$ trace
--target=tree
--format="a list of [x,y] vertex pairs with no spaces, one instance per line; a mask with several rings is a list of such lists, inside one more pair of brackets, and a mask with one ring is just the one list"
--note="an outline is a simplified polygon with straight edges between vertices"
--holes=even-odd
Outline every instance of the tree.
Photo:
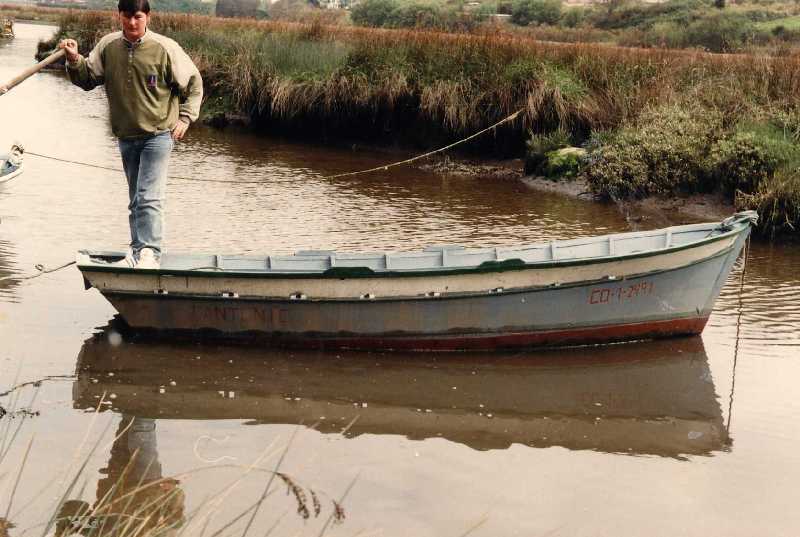
[[512,6],[511,20],[514,24],[526,26],[532,23],[537,24],[557,24],[561,15],[561,0],[517,0]]
[[364,0],[351,9],[351,19],[354,24],[362,26],[381,27],[386,25],[393,16],[393,12],[399,7],[395,0]]

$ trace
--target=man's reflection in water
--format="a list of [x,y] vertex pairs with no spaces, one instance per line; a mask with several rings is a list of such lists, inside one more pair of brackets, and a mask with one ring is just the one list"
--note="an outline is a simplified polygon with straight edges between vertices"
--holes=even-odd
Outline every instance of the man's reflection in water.
[[166,536],[174,535],[185,521],[184,513],[185,495],[179,486],[179,481],[162,477],[162,468],[158,458],[155,420],[123,415],[112,448],[107,468],[100,471],[107,475],[98,481],[96,503],[92,507],[86,502],[74,500],[66,501],[59,513],[56,536],[82,535],[88,537],[124,535],[128,537],[155,534]]
[[0,516],[0,537],[10,537],[9,530],[15,525],[5,518]]

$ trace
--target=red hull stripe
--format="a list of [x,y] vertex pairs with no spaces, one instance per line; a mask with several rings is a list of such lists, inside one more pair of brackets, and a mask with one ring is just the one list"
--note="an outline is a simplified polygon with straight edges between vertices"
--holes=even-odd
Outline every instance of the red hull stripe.
[[534,347],[561,346],[617,342],[638,339],[661,338],[684,335],[695,335],[701,333],[709,317],[696,317],[680,319],[644,322],[619,325],[532,332],[521,332],[502,334],[448,335],[426,336],[368,337],[360,336],[280,339],[280,343],[295,346],[330,349],[341,348],[360,349],[425,350],[491,350]]

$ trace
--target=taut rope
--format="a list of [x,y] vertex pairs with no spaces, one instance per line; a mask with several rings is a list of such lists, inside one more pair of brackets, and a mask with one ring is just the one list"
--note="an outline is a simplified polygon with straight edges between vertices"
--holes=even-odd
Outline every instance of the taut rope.
[[[326,180],[366,174],[408,164],[443,152],[465,143],[517,118],[525,110],[521,109],[488,127],[460,140],[435,150],[407,159],[364,170],[325,176],[321,178]],[[89,163],[46,155],[26,150],[25,154],[41,158],[88,167],[118,172],[122,172],[122,169],[113,167]],[[168,179],[188,181],[239,184],[263,184],[263,181],[211,179],[191,177],[168,175]]]
[[736,369],[740,345],[741,320],[743,315],[743,295],[745,280],[746,268],[750,247],[750,238],[749,235],[745,244],[741,274],[739,292],[739,299],[734,350],[731,388],[729,398],[729,405],[726,426],[726,437],[730,442],[730,427],[731,423],[734,394]]

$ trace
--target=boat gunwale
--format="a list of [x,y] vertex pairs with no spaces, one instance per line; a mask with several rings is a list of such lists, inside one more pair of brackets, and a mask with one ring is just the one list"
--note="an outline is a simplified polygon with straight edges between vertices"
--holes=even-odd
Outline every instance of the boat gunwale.
[[276,304],[329,303],[347,303],[394,302],[444,300],[454,300],[534,293],[562,289],[568,289],[640,279],[686,269],[705,262],[729,255],[736,245],[732,245],[712,255],[677,266],[664,269],[656,269],[640,273],[572,282],[553,284],[510,288],[497,292],[492,290],[484,291],[442,292],[436,296],[426,295],[376,296],[368,299],[357,297],[316,297],[310,296],[303,299],[294,299],[283,296],[276,297],[256,295],[246,295],[228,296],[217,294],[185,293],[179,292],[155,293],[151,291],[110,289],[111,290],[99,290],[103,296],[145,296],[167,300],[171,298],[182,300],[212,300],[246,302],[267,302]]
[[[597,265],[663,255],[708,245],[735,236],[749,229],[753,222],[749,219],[743,218],[732,222],[727,230],[689,243],[619,255],[562,259],[528,263],[518,258],[484,262],[478,265],[465,267],[442,267],[410,270],[398,269],[375,270],[362,266],[333,267],[325,270],[269,271],[242,271],[222,269],[210,270],[205,267],[198,269],[148,269],[108,266],[85,262],[83,258],[94,256],[123,257],[123,252],[92,252],[88,250],[80,250],[77,255],[77,267],[81,272],[115,273],[125,275],[181,276],[186,277],[280,279],[340,279],[427,277],[452,276],[467,274],[485,274],[515,271]],[[662,235],[679,227],[688,231],[698,231],[709,225],[709,234],[725,228],[723,222],[661,228],[651,235],[640,235],[645,237]],[[597,242],[623,236],[636,236],[638,232],[627,234],[611,234],[594,237]]]

